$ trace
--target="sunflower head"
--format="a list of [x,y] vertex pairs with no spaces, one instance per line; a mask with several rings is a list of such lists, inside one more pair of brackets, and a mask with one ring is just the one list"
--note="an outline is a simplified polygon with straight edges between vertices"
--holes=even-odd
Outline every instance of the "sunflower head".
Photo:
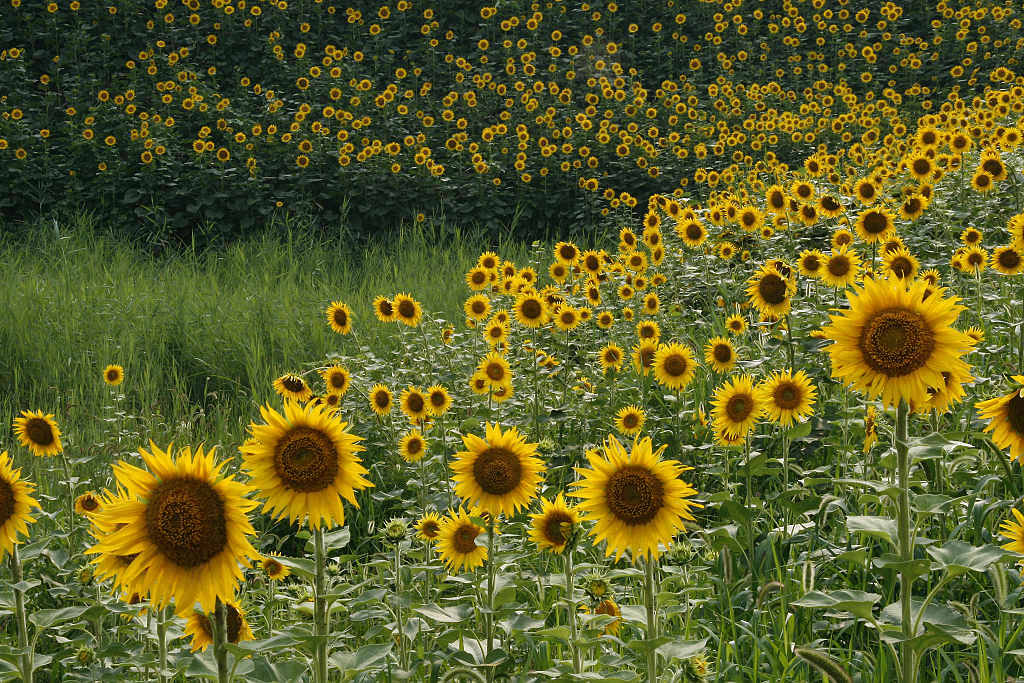
[[373,302],[374,313],[378,320],[382,322],[394,322],[397,318],[397,314],[392,300],[381,295],[376,297]]
[[791,305],[791,298],[796,288],[792,279],[786,277],[770,264],[765,264],[748,282],[747,293],[751,304],[755,306],[762,314],[767,313],[777,316],[782,316],[789,312]]
[[287,373],[274,380],[273,385],[276,392],[284,398],[302,402],[307,401],[313,396],[313,392],[303,378],[297,375],[291,373]]
[[431,510],[424,513],[424,515],[416,522],[414,526],[420,539],[428,542],[437,539],[440,529],[441,519],[437,512]]
[[486,530],[474,522],[465,509],[458,509],[442,519],[436,537],[439,554],[448,567],[449,571],[472,570],[482,565],[487,557],[487,546],[478,542],[478,537]]
[[805,419],[812,413],[817,391],[809,376],[802,370],[795,372],[786,370],[774,372],[756,388],[760,393],[760,400],[764,405],[769,419],[786,427]]
[[494,516],[501,514],[511,517],[524,507],[536,496],[537,488],[543,478],[544,464],[537,455],[537,444],[528,442],[515,426],[503,431],[497,423],[486,425],[484,438],[471,434],[462,436],[465,450],[458,453],[452,467],[457,494],[471,505]]
[[34,411],[22,410],[21,417],[15,418],[13,425],[15,434],[20,444],[28,448],[35,456],[52,456],[61,453],[63,449],[60,437],[60,432],[53,414],[45,414],[41,411]]
[[280,555],[274,551],[262,558],[260,565],[269,580],[281,580],[290,575],[290,569],[279,560]]
[[330,328],[340,334],[346,335],[350,333],[352,329],[352,317],[350,307],[345,303],[336,301],[332,301],[326,310],[326,314]]
[[1024,462],[1024,375],[1013,376],[1015,384],[1009,394],[976,403],[976,408],[980,418],[989,422],[985,429],[986,432],[992,432],[992,440],[998,447],[1009,449],[1011,459]]
[[402,393],[400,397],[400,405],[402,411],[412,423],[420,423],[426,420],[430,413],[430,410],[427,396],[420,388],[410,385]]
[[371,410],[376,414],[380,416],[384,416],[389,414],[393,405],[393,395],[389,389],[383,384],[376,384],[371,389],[369,393],[369,402]]
[[426,453],[426,441],[418,429],[413,429],[406,433],[401,439],[399,445],[399,451],[403,459],[407,462],[411,463],[420,461]]
[[638,405],[631,405],[620,409],[616,415],[615,422],[616,429],[621,433],[628,436],[639,434],[642,430],[646,417],[644,412]]
[[416,327],[419,323],[422,317],[422,308],[419,302],[407,294],[398,294],[393,299],[392,304],[394,311],[395,319],[411,327]]
[[529,535],[540,550],[549,550],[554,553],[562,553],[568,545],[574,541],[577,528],[580,521],[579,513],[574,507],[567,505],[560,491],[554,501],[541,497],[541,512],[531,515],[532,522]]
[[2,451],[0,455],[0,559],[4,558],[8,552],[11,552],[16,544],[21,542],[20,537],[28,537],[28,525],[36,520],[30,513],[32,508],[41,509],[39,504],[32,496],[36,485],[22,479],[20,469],[15,469],[7,451]]
[[[191,636],[191,652],[204,651],[213,643],[212,615],[200,610],[193,610],[186,621],[184,636]],[[255,638],[240,606],[232,602],[225,602],[227,630],[227,642],[235,644]]]
[[111,364],[106,366],[103,372],[103,378],[105,383],[110,386],[118,386],[123,382],[124,376],[124,370],[122,366],[114,364]]
[[705,360],[716,372],[723,373],[730,371],[735,365],[737,359],[735,350],[732,344],[727,338],[721,336],[717,336],[710,339],[705,346]]
[[74,505],[74,509],[77,514],[87,516],[92,514],[101,509],[102,505],[100,497],[93,491],[89,491],[78,496],[75,501]]
[[675,391],[680,391],[694,379],[697,366],[690,348],[685,345],[674,343],[660,345],[653,360],[654,377],[663,385]]
[[752,379],[747,375],[733,377],[716,389],[712,403],[713,408],[712,413],[716,431],[721,431],[730,439],[745,437],[765,411],[765,406],[760,393],[755,390]]
[[336,365],[322,371],[321,374],[324,380],[328,394],[342,396],[348,391],[351,380],[351,374],[347,369],[340,365]]

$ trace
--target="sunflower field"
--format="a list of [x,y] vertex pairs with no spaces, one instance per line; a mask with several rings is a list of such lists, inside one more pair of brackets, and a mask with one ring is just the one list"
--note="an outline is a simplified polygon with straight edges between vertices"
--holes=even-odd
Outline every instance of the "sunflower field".
[[[4,173],[0,342],[0,411],[11,426],[0,444],[0,679],[30,681],[718,681],[1013,681],[1024,677],[1024,80],[1017,72],[1024,36],[1015,3],[678,2],[329,5],[326,0],[4,1],[0,11],[0,160]],[[259,230],[280,233],[250,251],[247,240]]]

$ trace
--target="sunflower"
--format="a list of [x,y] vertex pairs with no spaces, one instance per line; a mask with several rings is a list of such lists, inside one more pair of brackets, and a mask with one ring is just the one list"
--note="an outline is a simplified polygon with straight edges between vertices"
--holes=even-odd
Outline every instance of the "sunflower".
[[737,217],[737,221],[742,230],[748,233],[755,232],[763,226],[764,222],[764,216],[756,207],[748,206],[740,210]]
[[569,275],[571,266],[557,261],[550,264],[548,271],[549,276],[557,283],[562,284],[567,280]]
[[855,223],[855,227],[858,234],[866,243],[873,244],[884,241],[895,228],[891,215],[885,207],[874,207],[865,210],[859,215]]
[[598,355],[603,372],[607,373],[608,369],[620,370],[622,366],[624,357],[624,353],[621,347],[614,343],[609,343],[599,350]]
[[863,447],[863,453],[867,454],[877,440],[877,409],[873,406],[868,406],[865,414],[864,421],[865,435]]
[[427,390],[427,404],[431,415],[435,417],[439,417],[445,414],[450,408],[452,404],[452,400],[446,388],[439,384],[431,385]]
[[513,384],[510,381],[509,383],[495,387],[491,392],[491,396],[494,401],[498,403],[502,403],[511,398],[514,394]]
[[483,330],[483,335],[490,348],[493,348],[499,345],[507,342],[509,331],[509,325],[495,320],[490,320]]
[[871,204],[878,198],[879,192],[878,186],[869,178],[859,180],[855,185],[853,192],[859,201],[864,204]]
[[793,374],[790,370],[774,372],[756,387],[760,394],[759,401],[764,404],[768,419],[785,427],[790,427],[796,422],[801,422],[812,414],[817,392],[810,378],[802,369]]
[[436,538],[441,559],[445,562],[450,572],[455,572],[465,569],[470,571],[481,566],[487,558],[487,547],[477,543],[477,537],[486,530],[473,522],[465,509],[460,508],[441,519]]
[[554,320],[556,325],[559,330],[567,332],[576,328],[580,322],[579,312],[575,307],[567,305],[563,305],[555,312]]
[[352,322],[351,309],[347,304],[336,301],[332,301],[326,310],[326,315],[331,329],[340,334],[346,335],[350,333],[352,329]]
[[[205,651],[209,645],[213,644],[213,629],[209,615],[203,611],[193,610],[186,621],[183,636],[191,636],[191,652]],[[224,601],[224,607],[227,611],[226,617],[227,627],[227,642],[233,644],[254,639],[254,635],[246,620],[243,610],[234,602]]]
[[541,513],[531,514],[532,525],[529,531],[529,537],[537,546],[540,551],[549,550],[554,553],[558,554],[562,553],[572,536],[574,529],[580,522],[580,516],[575,507],[567,505],[560,491],[554,501],[540,497]]
[[851,245],[854,239],[853,233],[849,230],[844,228],[841,228],[834,231],[831,238],[831,244],[834,249],[839,247]]
[[52,456],[61,453],[63,448],[60,438],[60,432],[53,414],[45,414],[41,411],[34,412],[23,410],[20,417],[14,419],[13,427],[20,444],[28,448],[35,456]]
[[554,249],[554,256],[558,262],[569,265],[575,264],[578,260],[580,256],[580,252],[577,246],[570,242],[562,241],[557,243]]
[[80,515],[89,515],[101,509],[102,505],[101,500],[94,491],[89,491],[78,496],[75,501],[74,506],[74,511]]
[[323,378],[329,394],[343,396],[349,389],[351,377],[350,373],[347,369],[340,365],[335,365],[322,371],[321,375]]
[[397,313],[391,299],[381,295],[376,297],[373,302],[373,306],[375,314],[378,320],[382,322],[394,322],[397,318]]
[[656,315],[660,307],[660,299],[656,292],[650,292],[644,296],[642,307],[642,312],[646,315]]
[[306,524],[314,529],[324,526],[345,525],[342,498],[358,508],[355,491],[374,485],[361,475],[368,474],[357,454],[366,449],[358,443],[362,438],[349,432],[347,423],[334,418],[323,408],[285,401],[283,415],[269,406],[261,407],[260,412],[266,424],[251,423],[249,428],[253,437],[240,448],[243,458],[243,467],[249,475],[252,484],[266,501],[262,509],[276,519],[287,516],[290,522],[300,521],[307,516]]
[[427,397],[420,388],[410,385],[402,392],[400,399],[400,405],[402,411],[412,423],[423,422],[429,415],[429,405],[427,401]]
[[1013,521],[1008,519],[1003,521],[1000,528],[1000,532],[1002,536],[1010,541],[1010,542],[1001,546],[1003,548],[1019,554],[1024,554],[1024,515],[1015,508],[1010,508],[1016,521]]
[[991,258],[991,264],[993,268],[1002,274],[1010,276],[1019,274],[1024,272],[1024,256],[1022,256],[1021,250],[1012,245],[998,247],[992,251]]
[[654,377],[662,384],[671,389],[678,391],[684,388],[694,378],[696,367],[691,349],[683,344],[673,343],[663,344],[658,348],[653,361]]
[[570,495],[583,499],[578,506],[585,516],[597,522],[590,531],[596,542],[607,541],[605,556],[614,554],[616,560],[628,550],[634,559],[649,555],[658,558],[660,544],[668,545],[675,533],[684,527],[684,520],[695,521],[689,509],[703,506],[689,499],[697,492],[678,476],[688,468],[673,460],[661,460],[665,445],[653,451],[650,437],[635,441],[628,452],[612,435],[604,443],[603,454],[588,453],[589,469],[575,468],[582,479],[572,485],[579,490]]
[[747,374],[728,380],[716,389],[712,403],[712,414],[716,430],[721,430],[728,438],[739,438],[747,435],[766,409],[761,393],[755,390],[752,379]]
[[597,276],[603,271],[603,261],[600,252],[593,250],[589,250],[582,253],[579,261],[580,267],[584,272],[592,276]]
[[476,294],[468,297],[464,304],[464,311],[467,317],[474,320],[484,320],[490,312],[491,307],[489,298],[483,294]]
[[825,258],[823,253],[819,250],[804,250],[800,255],[798,259],[798,264],[799,272],[806,277],[818,278],[821,277],[823,267],[825,263]]
[[986,194],[994,189],[994,179],[982,169],[978,169],[976,173],[972,176],[971,183],[972,188],[979,193]]
[[838,315],[831,315],[831,324],[823,328],[825,337],[834,341],[827,349],[831,356],[833,377],[851,383],[855,389],[865,391],[870,398],[881,397],[884,406],[896,405],[901,399],[919,405],[927,400],[927,388],[942,383],[942,370],[966,376],[969,367],[960,357],[973,347],[973,340],[951,326],[963,308],[955,299],[945,299],[940,290],[924,300],[925,281],[918,281],[908,286],[898,280],[867,280],[863,286],[848,294],[850,309]]
[[504,513],[508,517],[515,515],[520,508],[528,506],[543,478],[544,464],[537,456],[537,444],[528,442],[515,426],[503,432],[498,424],[487,424],[484,438],[471,434],[462,437],[466,450],[456,454],[456,460],[452,463],[453,477],[457,494],[471,505],[494,516]]
[[763,314],[770,314],[781,317],[789,312],[791,305],[791,297],[795,290],[795,285],[790,279],[783,277],[772,265],[764,265],[748,281],[747,293],[751,303]]
[[731,260],[735,255],[737,250],[735,245],[727,241],[719,243],[717,251],[719,257],[723,260]]
[[123,382],[124,376],[124,370],[122,366],[114,364],[111,364],[106,366],[103,372],[103,376],[104,382],[110,386],[118,386]]
[[426,443],[422,435],[418,429],[412,429],[403,436],[399,443],[399,450],[400,454],[405,461],[410,463],[417,462],[423,458],[426,453]]
[[891,276],[901,280],[912,280],[916,277],[919,270],[919,260],[904,247],[895,251],[886,253],[884,257],[884,266],[887,273]]
[[638,339],[643,340],[651,340],[657,342],[659,339],[661,334],[660,327],[656,321],[650,320],[645,320],[636,324],[636,334]]
[[632,359],[634,368],[638,374],[645,376],[652,370],[654,359],[659,346],[657,340],[649,339],[642,339],[632,348]]
[[605,626],[603,633],[611,635],[618,635],[621,628],[621,610],[616,602],[611,599],[604,599],[595,606],[593,610],[594,614],[614,617],[616,618]]
[[924,404],[914,406],[915,412],[926,413],[933,411],[939,414],[943,414],[949,411],[950,407],[962,401],[966,393],[962,384],[972,381],[973,377],[969,374],[965,376],[960,376],[950,372],[942,372],[943,383],[928,388],[929,400]]
[[924,212],[927,207],[926,201],[919,195],[914,194],[906,198],[900,206],[899,213],[902,219],[913,221],[920,217]]
[[614,325],[614,315],[608,311],[602,311],[595,316],[595,323],[597,327],[603,330],[608,330]]
[[41,509],[40,505],[32,496],[36,485],[21,478],[21,469],[13,469],[13,463],[7,452],[3,450],[0,454],[0,559],[4,558],[8,552],[12,552],[15,545],[20,542],[19,536],[28,537],[28,525],[36,520],[30,515],[32,507]]
[[615,422],[616,429],[621,433],[628,436],[639,434],[642,429],[646,419],[644,411],[638,405],[630,405],[619,410],[616,415]]
[[422,317],[422,309],[420,303],[407,294],[396,294],[392,302],[397,320],[411,327],[416,327],[419,323]]
[[856,251],[848,248],[848,246],[844,245],[835,249],[829,254],[821,271],[821,281],[830,287],[843,288],[854,284],[860,269],[860,258]]
[[473,392],[478,395],[487,395],[491,393],[491,385],[486,375],[478,370],[470,377],[468,384]]
[[841,214],[843,210],[843,206],[837,198],[829,195],[822,195],[817,202],[817,207],[821,214],[828,218],[836,217]]
[[291,572],[289,568],[280,562],[278,558],[281,556],[277,553],[273,552],[268,555],[264,556],[260,564],[268,579],[273,580],[281,580],[289,576]]
[[492,279],[492,271],[478,265],[473,267],[466,273],[465,278],[466,283],[469,288],[474,291],[480,291],[486,288]]
[[676,230],[677,234],[688,248],[698,248],[704,243],[708,236],[707,231],[700,222],[695,219],[678,226]]
[[203,610],[212,611],[217,598],[229,600],[242,577],[242,568],[260,556],[247,537],[256,534],[247,516],[257,503],[246,498],[251,488],[222,472],[227,461],[216,463],[213,448],[205,454],[202,447],[180,449],[175,458],[170,445],[164,452],[151,441],[149,451],[139,448],[146,470],[121,461],[114,465],[114,475],[125,496],[110,498],[93,517],[97,529],[107,529],[85,553],[100,555],[93,563],[101,564],[104,556],[133,557],[118,573],[117,581],[122,586],[137,585],[157,608],[164,608],[173,598],[178,613],[184,613],[198,602]]
[[725,322],[725,326],[729,333],[735,336],[739,335],[746,331],[747,325],[746,321],[742,315],[738,314],[733,314],[728,317]]
[[511,367],[505,357],[499,353],[492,351],[480,360],[477,371],[484,376],[491,387],[496,387],[511,383],[512,376]]
[[531,292],[518,294],[514,307],[514,313],[517,321],[526,328],[536,328],[541,326],[547,320],[547,311],[545,303],[543,299],[535,293]]
[[734,347],[728,339],[719,335],[710,339],[705,346],[705,361],[716,371],[720,373],[725,373],[730,371],[735,365],[737,359]]
[[423,516],[413,525],[417,532],[417,537],[425,541],[432,541],[437,538],[440,530],[441,518],[434,510],[424,512]]
[[378,383],[371,388],[369,394],[369,404],[374,413],[382,417],[389,414],[393,405],[393,393],[384,385]]
[[487,252],[483,252],[478,258],[478,265],[486,270],[491,271],[497,270],[501,263],[500,257],[494,252],[489,251]]
[[1024,463],[1024,374],[1012,377],[1020,386],[1015,387],[1009,394],[976,403],[979,418],[989,420],[989,424],[984,431],[992,433],[992,442],[1001,448],[1009,448],[1011,460],[1018,460]]
[[963,262],[966,270],[975,274],[982,272],[987,266],[989,259],[989,253],[984,249],[977,246],[971,246],[966,249],[963,256]]
[[978,245],[982,242],[983,234],[977,228],[969,227],[962,231],[959,237],[963,244],[969,246]]
[[307,401],[313,396],[313,391],[300,376],[291,373],[287,373],[274,380],[273,385],[276,392],[284,398],[302,402]]

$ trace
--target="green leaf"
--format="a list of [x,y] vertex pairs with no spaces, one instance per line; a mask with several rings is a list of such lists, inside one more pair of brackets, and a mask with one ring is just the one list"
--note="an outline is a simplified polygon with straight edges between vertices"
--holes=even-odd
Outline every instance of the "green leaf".
[[919,559],[905,560],[893,553],[885,553],[880,557],[873,560],[872,564],[876,567],[882,569],[887,569],[900,572],[906,575],[911,581],[921,576],[928,574],[931,569],[931,563],[925,559]]
[[856,590],[839,590],[826,593],[815,591],[808,592],[804,597],[792,603],[794,606],[821,609],[830,609],[848,612],[866,620],[872,616],[873,606],[882,597],[878,594]]
[[855,515],[847,517],[847,528],[850,532],[861,533],[893,543],[895,545],[898,534],[898,528],[897,523],[894,519],[878,516],[860,516]]
[[347,526],[324,534],[324,543],[326,551],[337,550],[341,549],[347,546],[350,541],[351,537],[349,528]]
[[461,604],[444,607],[434,604],[416,608],[415,607],[414,611],[431,620],[443,623],[461,623],[470,617],[474,611],[472,605],[466,604]]
[[997,546],[974,546],[958,540],[953,540],[940,547],[927,547],[926,551],[936,563],[935,569],[945,569],[955,576],[970,571],[983,572],[991,565],[1007,556],[1007,552]]
[[329,658],[334,666],[345,672],[363,672],[379,662],[386,657],[393,647],[391,643],[365,645],[355,652],[334,652]]
[[38,610],[29,614],[29,620],[39,628],[43,629],[77,618],[87,611],[88,607],[64,607],[66,608],[54,609]]
[[669,642],[657,647],[657,652],[669,660],[676,659],[687,659],[696,655],[703,653],[708,639],[706,638],[698,641],[684,640],[680,640]]

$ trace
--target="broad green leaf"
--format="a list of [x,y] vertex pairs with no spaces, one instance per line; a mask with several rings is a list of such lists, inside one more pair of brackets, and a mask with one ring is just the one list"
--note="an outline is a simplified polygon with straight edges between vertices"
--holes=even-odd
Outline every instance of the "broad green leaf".
[[707,642],[707,638],[695,641],[687,640],[678,640],[667,643],[657,647],[657,652],[669,660],[676,659],[687,659],[696,655],[703,653]]
[[466,604],[453,605],[445,607],[434,604],[416,608],[413,610],[426,618],[443,623],[459,623],[464,621],[472,615],[474,611],[472,605]]
[[972,571],[983,572],[992,564],[1007,556],[1007,552],[997,546],[974,546],[958,540],[953,540],[939,547],[934,546],[926,548],[926,551],[936,563],[935,569],[944,569],[956,575]]
[[850,532],[861,533],[888,541],[895,544],[898,534],[897,522],[893,519],[879,516],[860,516],[854,515],[847,517],[847,527]]
[[38,627],[42,629],[77,618],[87,611],[89,607],[67,607],[56,609],[36,610],[29,615],[29,620]]
[[868,619],[872,614],[873,606],[881,597],[880,595],[857,590],[839,590],[826,593],[815,591],[808,592],[804,597],[792,603],[793,606],[821,609],[830,609],[848,612],[858,617]]

